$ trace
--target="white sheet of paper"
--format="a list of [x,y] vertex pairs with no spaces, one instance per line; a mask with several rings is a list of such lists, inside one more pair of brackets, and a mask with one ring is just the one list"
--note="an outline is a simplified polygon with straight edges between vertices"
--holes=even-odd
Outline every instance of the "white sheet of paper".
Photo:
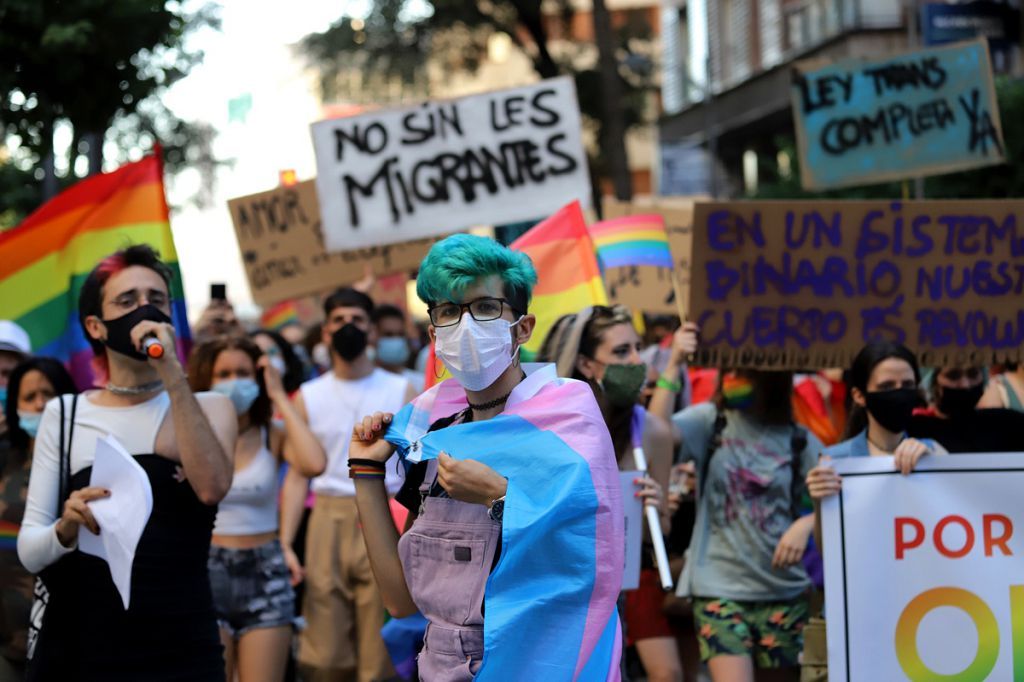
[[622,495],[625,520],[625,567],[622,584],[622,590],[638,589],[639,583],[643,530],[643,501],[634,494],[639,490],[634,480],[643,476],[641,471],[626,471],[620,473],[620,484]]
[[132,567],[136,549],[153,507],[152,489],[147,475],[143,469],[113,436],[98,439],[89,486],[106,488],[111,491],[110,497],[89,502],[89,508],[102,532],[96,536],[83,526],[79,530],[78,547],[82,552],[104,559],[108,564],[113,581],[127,611],[130,599]]

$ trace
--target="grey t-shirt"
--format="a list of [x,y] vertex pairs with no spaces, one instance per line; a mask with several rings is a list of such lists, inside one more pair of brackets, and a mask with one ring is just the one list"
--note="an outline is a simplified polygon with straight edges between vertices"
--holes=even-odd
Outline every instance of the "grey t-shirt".
[[[739,411],[725,410],[727,422],[721,436],[721,445],[711,459],[703,496],[699,501],[696,521],[685,568],[678,589],[679,595],[723,598],[742,601],[782,601],[797,598],[811,583],[802,565],[776,570],[771,565],[777,543],[794,520],[791,501],[793,486],[792,446],[793,426],[759,426]],[[698,475],[703,471],[717,413],[714,404],[703,403],[678,412],[672,419],[682,437],[679,461],[695,461]],[[816,463],[824,445],[805,429],[807,444],[800,456],[798,495],[803,496],[805,475]]]

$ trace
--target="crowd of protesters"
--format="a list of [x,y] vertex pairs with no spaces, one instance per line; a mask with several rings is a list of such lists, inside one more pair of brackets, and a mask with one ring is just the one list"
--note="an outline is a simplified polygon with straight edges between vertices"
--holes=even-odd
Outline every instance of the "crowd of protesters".
[[[213,301],[196,323],[190,357],[146,355],[147,342],[175,349],[168,270],[151,248],[135,245],[104,258],[85,280],[78,303],[82,335],[92,349],[95,387],[78,386],[60,361],[33,353],[28,333],[9,320],[0,326],[0,679],[233,680],[471,680],[488,656],[511,655],[516,641],[486,638],[502,625],[503,605],[511,597],[548,603],[533,625],[556,630],[575,589],[543,560],[534,565],[549,594],[519,594],[502,561],[515,562],[520,546],[504,544],[524,512],[515,496],[516,443],[487,457],[445,450],[419,461],[416,450],[483,434],[494,440],[527,438],[514,418],[555,395],[563,402],[545,418],[585,432],[593,476],[637,469],[636,449],[646,454],[647,474],[634,480],[634,494],[657,511],[661,527],[645,529],[639,588],[589,602],[621,618],[624,679],[798,680],[805,627],[820,583],[813,503],[838,492],[843,482],[831,465],[839,458],[893,455],[893,467],[910,476],[922,457],[962,453],[1024,451],[1024,365],[919,367],[913,350],[885,340],[866,345],[848,368],[800,373],[686,366],[701,341],[698,327],[669,318],[647,318],[644,330],[625,308],[597,306],[558,319],[546,334],[535,359],[554,368],[520,365],[520,350],[536,331],[529,301],[536,276],[528,259],[483,238],[461,236],[438,243],[424,263],[417,289],[429,309],[429,320],[417,328],[398,306],[375,305],[367,291],[344,287],[324,297],[321,321],[279,330],[245,328],[227,301]],[[130,605],[125,609],[104,560],[78,550],[79,532],[103,533],[89,505],[112,494],[89,483],[96,442],[114,436],[141,467],[152,487],[153,511],[135,551]],[[434,399],[422,438],[404,442],[395,425],[442,367],[449,369],[458,393]],[[655,533],[665,537],[677,591],[662,591],[652,549]],[[616,647],[583,638],[580,669]],[[569,476],[540,450],[528,453],[539,470]],[[602,511],[621,509],[617,498],[596,507],[600,526]],[[428,363],[432,341],[439,359]]]

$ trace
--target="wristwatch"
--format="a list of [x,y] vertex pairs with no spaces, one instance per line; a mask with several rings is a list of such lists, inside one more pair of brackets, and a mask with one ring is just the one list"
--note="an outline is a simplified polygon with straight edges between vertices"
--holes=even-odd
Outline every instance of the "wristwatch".
[[502,522],[503,518],[503,511],[504,509],[505,495],[492,501],[488,510],[488,515],[491,520],[497,522]]

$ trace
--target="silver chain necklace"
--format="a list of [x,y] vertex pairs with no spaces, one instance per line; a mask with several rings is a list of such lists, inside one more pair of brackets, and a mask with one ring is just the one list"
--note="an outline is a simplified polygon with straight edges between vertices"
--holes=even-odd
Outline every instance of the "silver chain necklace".
[[110,382],[106,383],[106,389],[115,395],[134,396],[150,393],[163,388],[163,381],[159,379],[154,381],[131,387],[119,386]]

